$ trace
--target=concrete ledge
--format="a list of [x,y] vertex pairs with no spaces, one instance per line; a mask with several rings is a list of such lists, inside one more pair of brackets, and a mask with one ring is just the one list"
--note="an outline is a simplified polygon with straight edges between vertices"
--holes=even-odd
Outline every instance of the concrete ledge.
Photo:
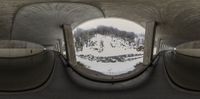
[[14,40],[0,40],[0,57],[21,57],[33,55],[41,52],[44,50],[44,47],[41,45],[34,43],[24,41]]
[[190,41],[192,42],[188,42],[178,45],[176,48],[176,52],[181,54],[195,57],[200,57],[200,41]]
[[177,49],[176,52],[184,55],[192,56],[196,57],[200,57],[200,49]]

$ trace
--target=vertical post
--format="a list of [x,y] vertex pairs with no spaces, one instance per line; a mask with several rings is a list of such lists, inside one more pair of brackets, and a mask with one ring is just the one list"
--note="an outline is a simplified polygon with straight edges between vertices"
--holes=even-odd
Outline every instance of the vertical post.
[[164,50],[163,49],[163,41],[162,39],[160,46],[161,46],[160,51]]
[[161,44],[161,39],[159,37],[157,44],[157,48],[156,53],[157,55],[160,51],[160,44],[161,46],[160,42]]
[[59,51],[59,47],[57,42],[56,41],[55,47],[55,51]]
[[154,22],[147,22],[145,32],[145,36],[144,51],[144,56],[143,61],[144,65],[149,65],[150,64],[152,60],[153,54],[154,41],[156,28],[156,23]]
[[71,25],[63,25],[63,34],[65,43],[66,55],[67,59],[69,63],[69,64],[74,65],[76,65],[76,57],[75,53],[74,40],[73,34],[72,30]]
[[59,51],[62,55],[63,54],[63,50],[62,41],[61,39],[58,39],[59,47]]
[[166,46],[167,45],[163,44],[163,50],[166,50]]

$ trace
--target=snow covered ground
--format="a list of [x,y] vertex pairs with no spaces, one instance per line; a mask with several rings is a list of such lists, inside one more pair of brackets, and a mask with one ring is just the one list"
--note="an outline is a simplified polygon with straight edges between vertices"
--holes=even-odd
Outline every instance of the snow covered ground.
[[86,66],[86,68],[96,71],[100,72],[107,75],[119,75],[125,73],[126,73],[135,69],[135,65],[143,61],[143,58],[141,58],[131,61],[121,62],[109,63],[105,63],[93,61],[91,61],[77,57],[77,61],[81,62],[82,63]]
[[[119,75],[125,73],[126,73],[135,69],[136,64],[144,62],[143,61],[143,51],[135,51],[137,50],[133,47],[135,46],[130,46],[128,42],[123,40],[119,38],[113,38],[109,36],[105,36],[98,34],[96,36],[91,39],[89,43],[93,43],[93,45],[92,46],[88,46],[84,45],[82,51],[76,52],[77,57],[76,57],[78,62],[80,62],[85,65],[86,68],[96,71],[100,72],[107,75]],[[110,57],[114,57],[113,59],[121,55],[130,55],[133,54],[135,55],[133,56],[123,58],[125,59],[125,61],[106,62],[102,61],[95,61],[95,59],[91,60],[80,57],[81,55],[84,56],[91,55],[89,56],[100,57],[106,57],[104,58]],[[131,60],[126,60],[128,59],[130,59]]]

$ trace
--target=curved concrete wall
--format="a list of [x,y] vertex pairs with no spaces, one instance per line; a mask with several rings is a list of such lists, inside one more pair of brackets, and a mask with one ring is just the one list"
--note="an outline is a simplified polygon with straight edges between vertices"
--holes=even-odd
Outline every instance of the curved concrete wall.
[[24,41],[12,40],[0,40],[0,57],[21,57],[33,55],[41,52],[44,50],[44,47],[38,44],[33,43]]
[[176,52],[186,55],[190,56],[199,57],[200,57],[200,41],[193,41],[185,43],[184,43],[177,46],[176,48]]
[[26,6],[21,8],[16,14],[14,21],[12,35],[11,34],[12,39],[23,40],[27,41],[34,42],[45,45],[52,45],[56,43],[58,39],[63,40],[63,31],[61,27],[61,25],[65,25],[67,24],[71,25],[72,28],[74,28],[80,24],[91,19],[99,18],[104,17],[104,14],[97,8],[93,6],[87,4],[77,3],[40,3],[36,4],[28,5]]

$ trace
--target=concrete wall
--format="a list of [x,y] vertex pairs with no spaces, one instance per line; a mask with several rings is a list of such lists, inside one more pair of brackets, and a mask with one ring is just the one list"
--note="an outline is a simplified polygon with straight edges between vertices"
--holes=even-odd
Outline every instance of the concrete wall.
[[5,49],[0,49],[0,57],[20,57],[33,55],[39,53],[43,51],[43,49],[37,49],[29,48],[31,49],[27,48],[19,48],[21,49],[12,48],[8,49],[10,48],[3,48]]
[[176,52],[186,55],[191,56],[200,57],[200,41],[191,41],[193,42],[189,42],[181,44],[176,47]]
[[39,44],[34,43],[25,41],[13,40],[0,40],[0,48],[43,48],[43,46]]
[[185,43],[184,43],[177,46],[176,48],[179,49],[187,49],[185,48],[189,49],[187,48],[192,49],[190,48],[199,49],[200,47],[200,41],[193,41]]
[[44,49],[44,47],[38,44],[33,43],[24,41],[10,40],[1,40],[0,43],[0,57],[20,57],[32,55],[42,52]]

